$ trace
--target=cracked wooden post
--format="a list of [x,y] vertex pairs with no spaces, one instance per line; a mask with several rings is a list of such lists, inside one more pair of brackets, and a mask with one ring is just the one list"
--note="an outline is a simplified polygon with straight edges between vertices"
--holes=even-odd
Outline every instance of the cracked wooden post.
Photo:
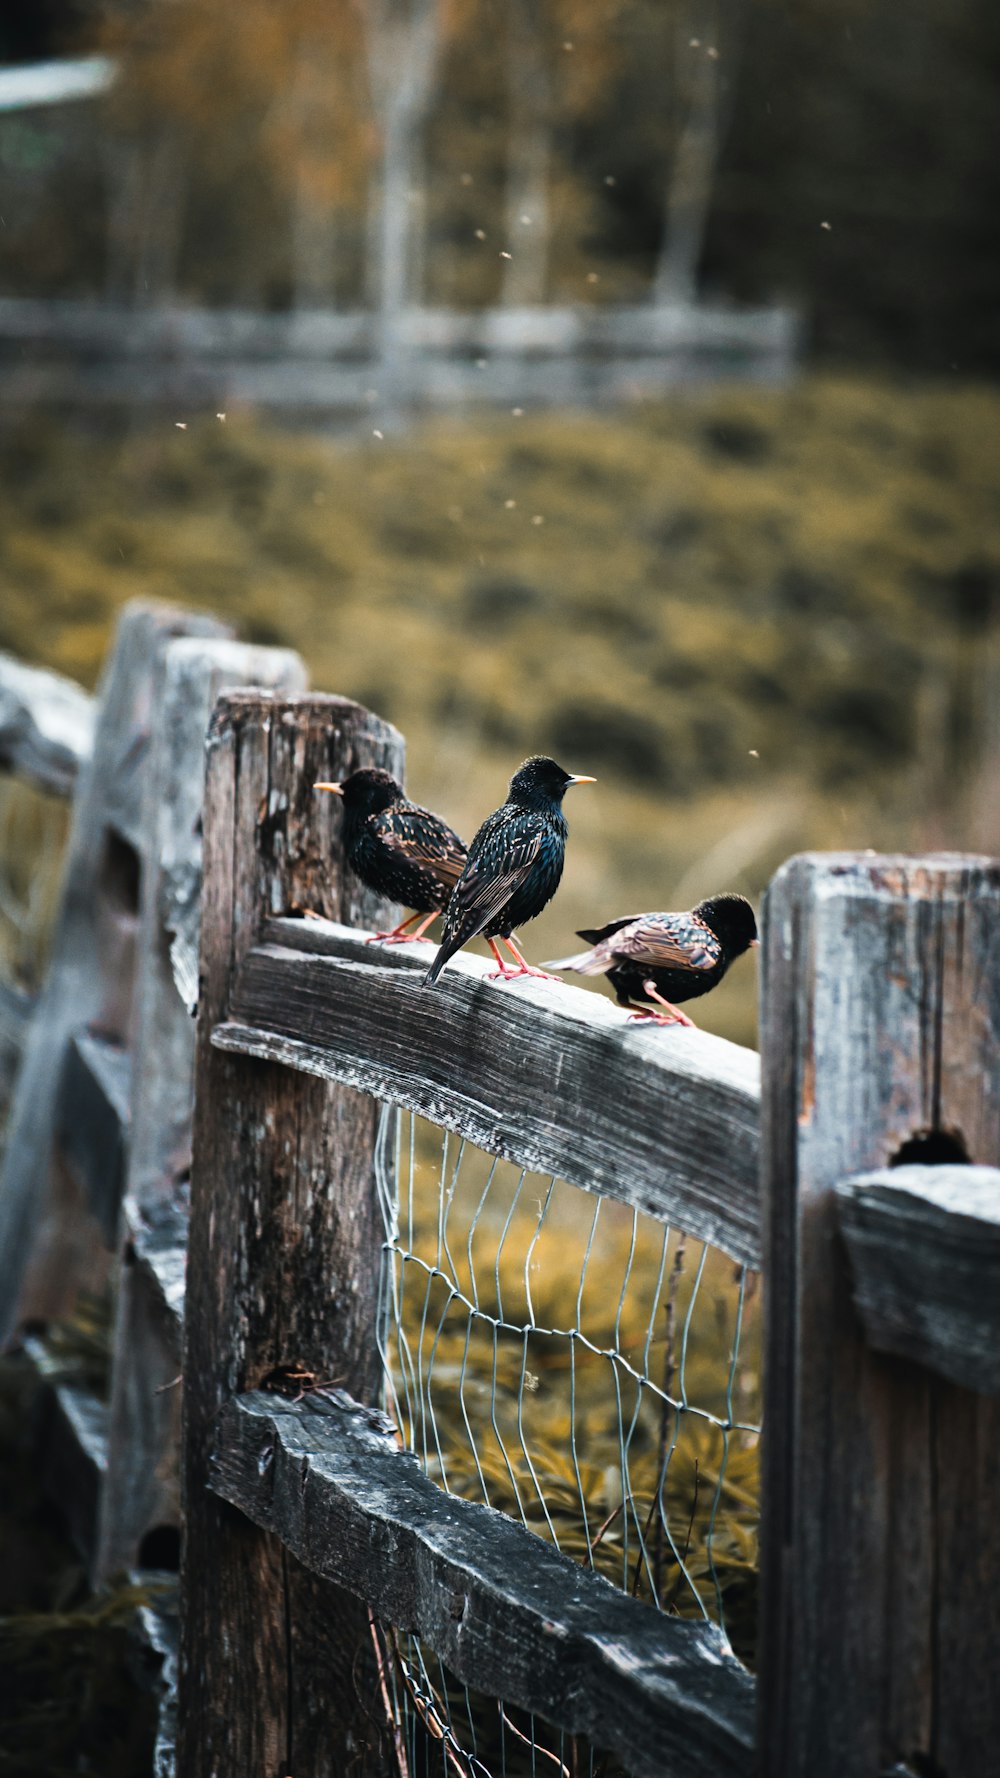
[[1000,862],[952,855],[919,859],[862,854],[799,856],[779,871],[766,898],[762,1022],[762,1172],[767,1326],[762,1519],[762,1607],[759,1679],[761,1778],[872,1778],[892,1767],[979,1778],[1000,1738],[1000,1696],[992,1671],[1000,1635],[1000,1400],[965,1390],[904,1359],[870,1351],[852,1300],[847,1254],[837,1228],[835,1187],[850,1176],[904,1160],[1000,1162]]
[[381,1374],[375,1339],[376,1292],[382,1240],[372,1176],[378,1104],[346,1088],[212,1048],[212,1029],[225,1018],[234,976],[264,917],[300,905],[354,924],[371,924],[391,913],[343,871],[338,799],[314,797],[313,784],[371,763],[402,774],[403,742],[395,729],[359,706],[338,697],[286,700],[246,694],[220,700],[210,728],[206,775],[203,896],[190,1237],[185,1315],[182,1610],[178,1778],[285,1778],[342,1778],[371,1732],[371,1706],[362,1680],[367,1614],[349,1596],[307,1572],[279,1543],[209,1492],[207,1485],[216,1418],[226,1401],[280,1369],[299,1367],[342,1384],[363,1402],[377,1399]]
[[95,1571],[98,1580],[134,1566],[168,1566],[165,1551],[178,1541],[180,1390],[174,1386],[181,1367],[181,1303],[165,1303],[161,1284],[167,1259],[171,1276],[183,1277],[193,1093],[205,736],[212,711],[222,687],[267,687],[292,695],[306,689],[305,667],[296,653],[228,640],[187,638],[169,643],[157,665],[153,686],[150,753],[142,804],[140,911],[133,1000],[132,1091],[128,1169],[110,1392],[107,1467],[102,1493]]

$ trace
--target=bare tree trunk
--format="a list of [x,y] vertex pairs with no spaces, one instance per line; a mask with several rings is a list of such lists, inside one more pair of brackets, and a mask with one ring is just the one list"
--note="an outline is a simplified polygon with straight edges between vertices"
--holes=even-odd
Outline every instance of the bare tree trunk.
[[507,62],[509,107],[506,188],[506,236],[511,258],[505,262],[501,301],[511,306],[543,303],[546,295],[550,231],[549,178],[551,155],[552,90],[538,10],[534,0],[508,0]]
[[336,212],[334,204],[317,190],[315,174],[310,162],[310,144],[316,140],[322,143],[328,131],[329,87],[322,44],[314,39],[300,45],[290,99],[295,112],[300,146],[294,171],[290,223],[292,306],[297,311],[333,306],[336,278]]
[[142,168],[141,150],[133,143],[118,134],[110,134],[104,144],[104,162],[107,197],[107,240],[104,284],[106,301],[122,305],[131,301],[135,286],[134,270],[137,250],[137,220],[141,208]]
[[169,302],[177,294],[179,257],[182,234],[185,186],[183,149],[175,131],[167,126],[144,153],[141,180],[141,213],[137,220],[134,292],[139,307]]
[[686,73],[676,81],[677,90],[687,89],[687,107],[668,174],[664,215],[664,233],[655,277],[654,298],[658,304],[691,304],[696,299],[698,271],[707,223],[715,162],[719,145],[719,78],[718,9],[713,0],[699,0],[677,28],[676,52],[678,67]]
[[440,38],[439,0],[374,0],[367,10],[369,70],[373,102],[382,133],[381,177],[373,190],[368,229],[370,262],[368,282],[377,312],[381,413],[386,414],[405,397],[406,370],[401,318],[414,296],[413,270],[418,261],[414,245],[414,216],[421,208],[410,201],[412,171],[419,162],[419,142],[435,78]]

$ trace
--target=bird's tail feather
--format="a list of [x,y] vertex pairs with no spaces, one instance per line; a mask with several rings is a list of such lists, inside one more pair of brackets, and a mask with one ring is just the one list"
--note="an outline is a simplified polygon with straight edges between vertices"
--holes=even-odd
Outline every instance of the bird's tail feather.
[[604,973],[609,965],[609,960],[599,954],[595,949],[588,950],[560,959],[550,960],[542,966],[548,969],[569,970],[586,975],[593,975]]
[[434,985],[445,965],[450,959],[462,946],[463,940],[450,944],[445,940],[440,944],[435,957],[426,973],[422,979],[421,986]]

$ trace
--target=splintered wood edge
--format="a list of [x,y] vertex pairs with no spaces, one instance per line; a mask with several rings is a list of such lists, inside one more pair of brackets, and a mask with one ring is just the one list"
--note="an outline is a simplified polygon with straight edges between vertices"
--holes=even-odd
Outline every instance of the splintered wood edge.
[[229,1401],[217,1419],[211,1486],[214,1492],[278,1538],[305,1566],[356,1594],[386,1623],[418,1634],[462,1683],[540,1715],[568,1734],[582,1734],[621,1757],[638,1778],[746,1777],[753,1750],[755,1684],[714,1625],[669,1618],[627,1596],[506,1516],[488,1507],[448,1495],[422,1473],[414,1456],[400,1450],[385,1418],[339,1393],[297,1405],[259,1392]]
[[983,1393],[1000,1394],[1000,1168],[960,1165],[907,1165],[858,1175],[836,1187],[839,1221],[850,1259],[855,1299],[870,1345],[923,1364],[961,1386]]
[[521,1166],[623,1201],[718,1246],[750,1266],[760,1266],[758,1178],[759,1062],[756,1053],[701,1031],[643,1028],[602,997],[569,986],[524,981],[507,987],[486,980],[489,965],[476,958],[458,958],[431,989],[420,986],[433,947],[367,947],[363,935],[328,922],[288,919],[269,921],[237,980],[226,1021],[213,1031],[214,1046],[339,1081],[416,1113]]

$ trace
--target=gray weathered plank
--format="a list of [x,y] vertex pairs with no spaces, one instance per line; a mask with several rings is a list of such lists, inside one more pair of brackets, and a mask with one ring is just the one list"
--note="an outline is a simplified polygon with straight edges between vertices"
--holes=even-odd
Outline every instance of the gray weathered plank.
[[0,1116],[6,1108],[20,1064],[35,1004],[34,996],[7,981],[0,981]]
[[6,654],[0,653],[0,767],[61,795],[70,795],[82,766],[89,758],[94,741],[95,701],[78,685],[61,675],[28,666]]
[[984,1750],[1000,1745],[1000,1695],[993,1670],[1000,1637],[1000,1402],[956,1387],[916,1365],[870,1350],[852,1296],[847,1252],[837,1232],[836,1185],[856,1174],[886,1167],[905,1145],[929,1133],[938,1147],[994,1167],[1000,1158],[1000,864],[948,854],[924,859],[850,854],[801,856],[778,872],[764,903],[762,1178],[765,1208],[766,1341],[759,1686],[762,1778],[867,1778],[897,1761],[966,1778],[984,1770]]
[[96,1217],[109,1249],[115,1245],[124,1183],[130,1115],[131,1065],[129,1053],[122,1046],[85,1032],[73,1033],[65,1053],[57,1097],[55,1139],[63,1159],[78,1182],[92,1214]]
[[58,1313],[72,1297],[75,1282],[55,1259],[50,1264],[42,1247],[29,1278],[29,1265],[51,1196],[50,1175],[57,1089],[63,1051],[71,1032],[90,1026],[122,1042],[129,1037],[133,945],[137,918],[138,843],[141,837],[138,806],[149,741],[153,677],[157,660],[170,639],[185,634],[225,634],[224,626],[201,614],[136,601],[126,607],[119,620],[114,647],[98,693],[94,745],[77,783],[49,970],[33,1018],[15,1090],[0,1178],[0,1339],[5,1338],[25,1315]]
[[179,1327],[156,1285],[159,1276],[152,1259],[164,1260],[163,1227],[179,1214],[178,1193],[189,1172],[195,1036],[192,1016],[197,987],[205,735],[222,687],[261,686],[295,694],[304,688],[307,673],[299,657],[291,651],[256,647],[231,640],[199,637],[174,640],[164,650],[155,670],[140,847],[143,864],[133,1003],[133,1103],[128,1175],[128,1227],[114,1341],[107,1480],[103,1496],[95,1576],[101,1579],[136,1563],[144,1534],[153,1526],[176,1523],[179,1510],[179,1391],[168,1387],[179,1370]]
[[24,1341],[24,1355],[42,1384],[35,1441],[40,1487],[58,1507],[74,1544],[84,1562],[91,1559],[97,1527],[98,1504],[106,1466],[107,1444],[107,1405],[91,1386],[66,1378],[64,1361],[49,1350],[43,1339],[31,1334]]
[[382,1237],[373,1180],[378,1108],[349,1089],[213,1049],[210,1036],[230,998],[233,978],[265,915],[300,903],[347,918],[388,912],[346,873],[337,843],[342,813],[314,795],[316,779],[340,777],[361,764],[381,764],[402,775],[402,738],[387,724],[344,698],[279,699],[247,694],[221,700],[209,733],[204,826],[204,878],[190,1230],[184,1324],[184,1514],[179,1769],[182,1778],[239,1778],[284,1770],[340,1778],[370,1733],[369,1706],[354,1672],[368,1645],[366,1619],[353,1600],[302,1568],[279,1544],[207,1492],[215,1419],[228,1396],[258,1385],[274,1368],[298,1366],[343,1380],[362,1398],[374,1399],[382,1382],[374,1328]]
[[461,1682],[541,1716],[569,1734],[580,1734],[621,1757],[637,1778],[746,1778],[753,1750],[754,1683],[714,1625],[685,1622],[654,1612],[492,1508],[448,1495],[423,1474],[415,1457],[399,1449],[388,1422],[338,1393],[339,1399],[312,1397],[299,1406],[258,1392],[227,1403],[217,1422],[211,1486],[226,1500],[281,1539],[300,1561],[367,1601],[384,1622],[419,1635]]
[[837,1186],[838,1219],[850,1259],[855,1299],[870,1346],[919,1362],[968,1389],[1000,1395],[1000,1169],[962,1165],[905,1165],[858,1176]]
[[254,1054],[342,1082],[413,1110],[520,1165],[623,1200],[713,1242],[752,1266],[760,1263],[757,1169],[759,1071],[757,1054],[700,1031],[643,1028],[602,997],[569,986],[528,981],[505,986],[485,980],[490,965],[474,956],[457,957],[433,989],[420,986],[432,947],[378,948],[331,924],[285,919],[271,922],[238,976],[226,1023],[217,1028],[212,1042],[230,1052]]

